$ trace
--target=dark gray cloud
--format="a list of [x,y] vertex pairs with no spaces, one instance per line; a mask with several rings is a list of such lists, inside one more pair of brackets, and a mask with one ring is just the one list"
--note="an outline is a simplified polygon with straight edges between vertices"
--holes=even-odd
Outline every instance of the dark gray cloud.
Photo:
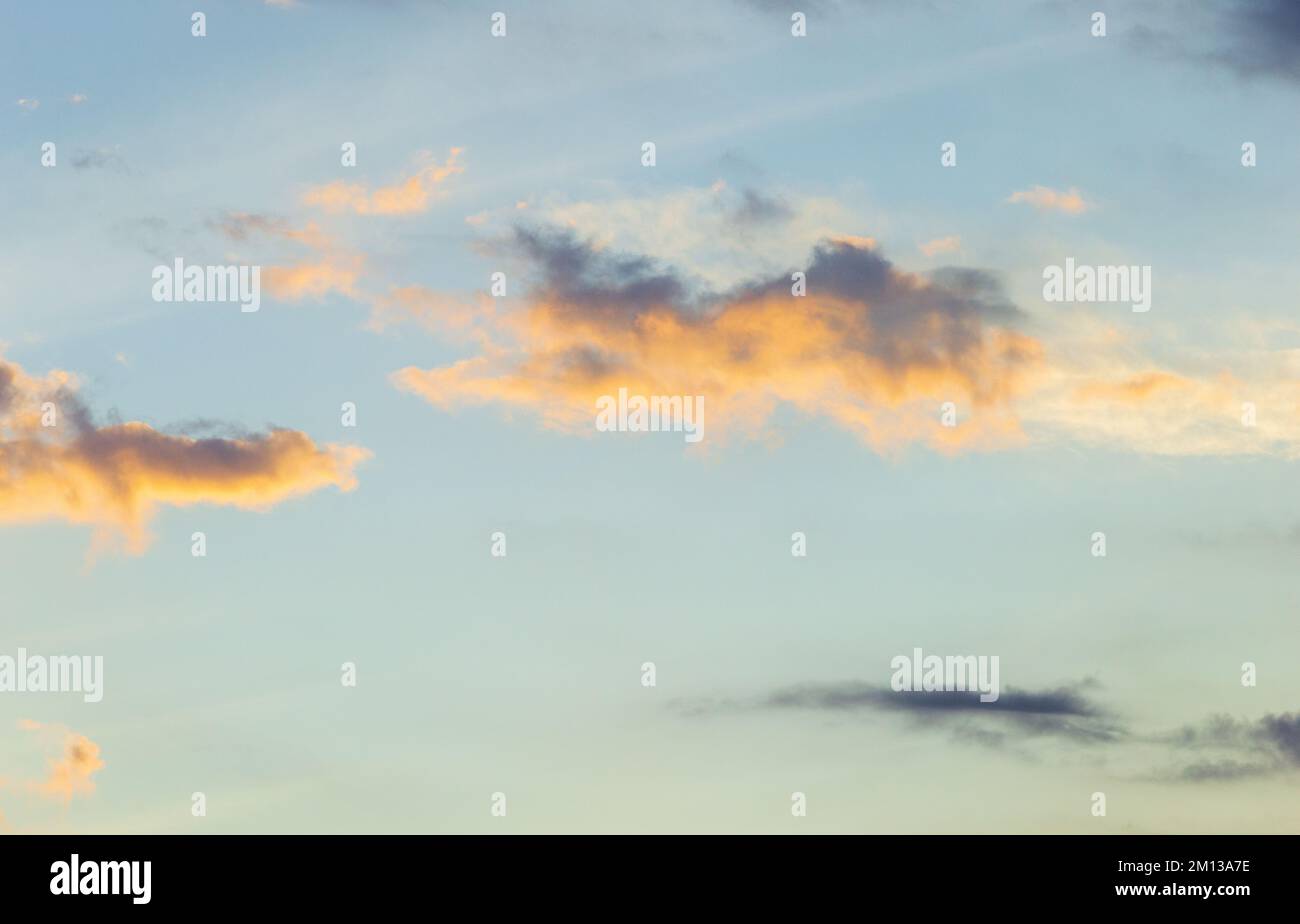
[[926,692],[896,692],[888,687],[853,681],[834,683],[812,683],[783,688],[752,701],[724,700],[682,701],[673,705],[683,714],[692,715],[745,711],[795,710],[836,714],[894,714],[908,717],[917,727],[942,726],[964,739],[989,746],[1002,747],[1015,737],[1057,736],[1081,743],[1106,743],[1124,738],[1125,730],[1101,707],[1089,699],[1087,692],[1094,684],[1086,682],[1039,691],[1004,690],[995,702],[981,702],[979,692],[944,691]]
[[1268,714],[1259,720],[1244,720],[1225,715],[1216,715],[1198,725],[1185,726],[1164,737],[1165,741],[1178,751],[1209,752],[1212,756],[1189,763],[1175,774],[1180,778],[1193,781],[1230,780],[1300,769],[1300,713]]
[[774,692],[765,701],[765,705],[772,707],[831,709],[875,708],[912,712],[961,712],[972,710],[1048,715],[1079,716],[1097,716],[1101,711],[1088,701],[1078,687],[1067,687],[1039,692],[1006,690],[995,702],[981,702],[979,692],[943,691],[912,693],[900,693],[886,687],[857,682],[845,682],[836,684],[813,684],[796,686]]
[[[877,251],[845,242],[825,241],[816,246],[806,271],[809,293],[826,293],[862,306],[862,322],[842,331],[847,348],[871,357],[896,373],[923,368],[954,368],[967,371],[977,398],[987,397],[975,369],[984,348],[986,329],[991,325],[1013,328],[1024,318],[1021,312],[1006,296],[997,277],[981,269],[945,268],[929,275],[930,285],[921,285],[921,277],[898,269]],[[789,291],[789,274],[750,288],[752,293],[772,295]],[[1002,358],[1010,367],[1030,359],[1011,347]]]
[[1186,0],[1155,0],[1144,5],[1127,8],[1124,14],[1111,19],[1126,42],[1142,53],[1159,55],[1209,67],[1225,68],[1247,78],[1271,78],[1300,84],[1300,4],[1293,0],[1205,0],[1201,2]]
[[674,271],[645,256],[599,251],[567,229],[516,227],[512,245],[540,275],[538,295],[563,312],[574,314],[590,313],[609,320],[630,319],[651,308],[670,306],[685,312],[690,298],[690,286]]
[[[977,335],[984,321],[1015,322],[1023,316],[1017,307],[1007,298],[997,277],[981,269],[945,267],[929,275],[932,286],[918,286],[919,276],[899,270],[876,250],[841,241],[824,241],[816,245],[806,270],[810,292],[828,293],[849,301],[858,301],[871,307],[871,326],[876,335],[891,333],[902,339],[911,339],[933,325],[931,316],[937,314],[949,320],[939,339],[946,349],[958,352],[970,344],[969,335]],[[789,291],[789,274],[747,288],[762,293]]]
[[1243,74],[1272,76],[1300,82],[1300,4],[1294,0],[1233,0],[1226,4],[1223,20],[1227,34],[1227,44],[1220,52],[1221,60]]
[[1300,712],[1271,714],[1252,721],[1221,715],[1165,733],[1138,735],[1090,696],[1099,685],[1089,680],[1037,691],[1004,689],[996,702],[982,703],[977,692],[896,692],[884,686],[855,681],[803,684],[781,688],[754,698],[675,700],[670,707],[686,718],[790,711],[843,717],[889,715],[906,718],[904,727],[913,731],[946,730],[957,741],[1014,753],[1025,759],[1036,759],[1025,743],[1043,737],[1099,747],[1156,746],[1167,754],[1167,767],[1143,778],[1186,783],[1224,782],[1263,777],[1300,770]]

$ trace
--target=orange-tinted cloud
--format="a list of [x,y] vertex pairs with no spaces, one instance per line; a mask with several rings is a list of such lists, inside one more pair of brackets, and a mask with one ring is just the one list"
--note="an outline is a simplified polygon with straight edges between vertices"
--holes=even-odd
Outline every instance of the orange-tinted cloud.
[[1158,392],[1164,389],[1186,388],[1194,384],[1180,376],[1162,370],[1151,370],[1129,375],[1118,381],[1096,380],[1083,383],[1074,390],[1074,398],[1080,402],[1105,402],[1125,404],[1140,404],[1148,401]]
[[446,162],[441,165],[431,162],[422,167],[412,176],[396,184],[371,190],[361,183],[348,183],[340,180],[308,189],[303,196],[304,204],[321,208],[329,212],[350,212],[361,215],[393,215],[417,213],[426,210],[437,187],[454,174],[462,173],[464,169],[457,161],[463,149],[452,147]]
[[44,778],[19,782],[16,788],[33,794],[68,802],[76,795],[89,795],[95,791],[94,774],[105,767],[99,745],[83,735],[59,726],[51,726],[23,718],[17,723],[20,730],[38,733],[58,744],[62,749],[61,755],[47,760],[48,769]]
[[414,321],[430,331],[457,342],[475,342],[489,349],[492,340],[486,328],[497,318],[496,299],[483,292],[470,297],[457,297],[416,285],[393,287],[386,295],[370,299],[372,311],[368,324],[370,329],[378,331],[406,321]]
[[310,297],[319,298],[333,292],[351,296],[356,294],[356,285],[360,270],[360,259],[329,258],[318,262],[301,263],[285,266],[268,266],[262,271],[262,282],[270,294],[279,299],[289,301]]
[[1081,317],[1061,322],[1052,333],[1045,372],[1038,388],[1017,403],[1018,415],[1036,439],[1120,448],[1148,454],[1215,456],[1260,455],[1300,458],[1300,377],[1295,350],[1277,349],[1275,332],[1258,344],[1233,342],[1249,331],[1222,329],[1212,351],[1185,349],[1175,357],[1166,349],[1153,352],[1138,329],[1119,329],[1107,321]]
[[[712,431],[760,432],[781,404],[836,422],[880,450],[919,440],[940,448],[1002,444],[1022,436],[1008,403],[1031,382],[1042,351],[1037,342],[1013,329],[1019,314],[990,277],[977,271],[948,271],[927,279],[896,269],[866,241],[823,241],[806,269],[807,295],[794,296],[789,276],[757,281],[721,296],[697,297],[679,276],[648,259],[599,250],[565,232],[517,230],[514,243],[540,278],[522,309],[481,320],[485,345],[480,354],[438,369],[405,368],[394,374],[395,384],[444,408],[487,401],[530,407],[550,426],[578,431],[591,430],[596,399],[626,386],[631,393],[705,396]],[[940,408],[950,400],[968,420],[961,428],[941,427]]]
[[312,259],[281,265],[266,265],[260,277],[269,294],[283,301],[294,301],[306,298],[320,298],[333,292],[352,297],[358,296],[356,285],[364,267],[364,259],[361,254],[348,251],[311,221],[299,229],[280,218],[252,213],[229,212],[209,224],[234,241],[242,243],[260,235],[290,242],[316,252]]
[[924,255],[932,257],[941,254],[957,252],[961,247],[961,238],[955,235],[936,239],[920,244],[919,249]]
[[1092,204],[1086,201],[1078,189],[1072,187],[1064,192],[1039,185],[1035,185],[1029,189],[1015,192],[1006,200],[1010,203],[1026,203],[1037,209],[1059,211],[1068,214],[1079,214],[1092,208]]
[[235,438],[200,438],[162,433],[139,421],[98,426],[76,394],[74,378],[58,371],[40,380],[29,376],[17,365],[0,360],[0,524],[60,520],[94,526],[98,543],[121,537],[133,553],[147,546],[146,526],[159,505],[182,506],[208,503],[262,510],[286,499],[330,486],[350,491],[356,484],[353,470],[369,453],[358,446],[317,445],[303,432],[281,429]]
[[35,791],[43,795],[68,801],[77,793],[88,794],[94,792],[93,774],[105,766],[101,759],[99,746],[83,735],[68,734],[64,756],[50,761],[49,775],[45,780],[35,785]]

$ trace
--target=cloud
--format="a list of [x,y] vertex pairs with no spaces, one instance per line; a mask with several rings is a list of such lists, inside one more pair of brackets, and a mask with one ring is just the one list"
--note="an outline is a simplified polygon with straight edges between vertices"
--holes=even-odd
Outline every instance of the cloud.
[[[925,722],[955,723],[968,731],[980,729],[979,723],[990,722],[1012,726],[1023,735],[1054,735],[1085,743],[1118,741],[1124,734],[1120,726],[1085,695],[1089,682],[1040,691],[1004,690],[995,702],[980,702],[980,693],[962,691],[896,692],[887,687],[857,682],[833,684],[809,684],[777,690],[760,701],[759,709],[796,709],[837,712],[872,711],[904,714]],[[985,731],[972,737],[990,744],[1003,744],[1005,733]]]
[[750,228],[788,221],[796,215],[794,209],[779,197],[766,195],[757,190],[750,188],[742,191],[741,200],[729,213],[729,219],[733,225],[743,228]]
[[[981,702],[977,691],[895,692],[887,686],[856,681],[799,684],[751,698],[701,698],[673,700],[668,706],[680,716],[692,718],[792,711],[838,716],[896,715],[907,719],[907,731],[947,730],[959,740],[1033,757],[1021,747],[1031,739],[1048,738],[1105,749],[1139,749],[1155,745],[1174,768],[1144,774],[1144,779],[1193,783],[1235,780],[1300,771],[1300,713],[1270,714],[1252,721],[1221,715],[1165,733],[1138,734],[1090,696],[1097,682],[1087,680],[1033,692],[1004,688],[996,702]],[[1189,761],[1188,753],[1203,755]]]
[[88,102],[88,95],[81,93],[73,93],[68,98],[68,102],[73,105],[80,105]]
[[345,491],[355,488],[354,468],[370,454],[358,446],[317,445],[303,432],[279,428],[245,438],[196,438],[162,433],[139,421],[98,426],[76,393],[75,378],[58,370],[41,379],[30,377],[18,366],[0,359],[0,523],[25,523],[54,520],[90,525],[96,529],[96,546],[125,540],[127,550],[137,554],[148,545],[147,524],[160,506],[224,505],[257,511],[331,485]]
[[1063,212],[1067,214],[1079,214],[1094,207],[1086,201],[1074,186],[1065,191],[1059,191],[1043,186],[1037,185],[1025,190],[1013,192],[1006,201],[1013,204],[1022,203],[1028,204],[1039,210],[1051,210]]
[[[1036,391],[1016,406],[1026,430],[1044,442],[1065,440],[1083,445],[1109,446],[1156,455],[1238,456],[1257,455],[1300,459],[1300,377],[1296,351],[1279,346],[1276,338],[1257,345],[1238,346],[1232,339],[1241,333],[1221,324],[1213,330],[1213,349],[1155,350],[1146,341],[1150,334],[1119,327],[1086,312],[1054,318],[1047,345],[1048,360]],[[1152,357],[1157,351],[1167,355],[1162,362]],[[1247,424],[1247,404],[1255,407]]]
[[260,236],[268,236],[301,245],[313,250],[325,252],[339,249],[337,243],[314,222],[308,222],[302,227],[296,227],[284,218],[268,214],[230,211],[210,219],[206,223],[209,228],[217,231],[233,241],[242,243]]
[[446,162],[442,166],[430,161],[409,178],[391,186],[381,187],[371,191],[362,183],[346,183],[340,180],[308,189],[303,195],[302,200],[305,205],[321,208],[328,212],[350,212],[360,215],[392,215],[411,214],[426,211],[437,188],[453,175],[462,173],[464,169],[458,162],[462,149],[452,148]]
[[[753,279],[721,295],[699,290],[676,271],[648,257],[604,249],[563,229],[517,226],[506,245],[534,282],[521,308],[481,319],[480,335],[488,345],[478,355],[438,369],[405,368],[394,375],[395,384],[443,408],[491,402],[532,408],[548,426],[577,431],[591,428],[595,398],[626,385],[634,394],[705,395],[715,427],[757,433],[781,404],[833,421],[880,450],[920,441],[942,448],[1018,440],[1019,428],[1005,407],[1026,385],[1041,354],[1038,344],[1012,327],[1021,317],[992,276],[977,270],[944,270],[926,278],[898,269],[875,250],[850,242],[825,240],[815,246],[806,267],[808,295],[793,297],[789,273]],[[939,407],[946,400],[981,410],[965,429],[940,427]]]
[[1117,381],[1094,380],[1082,384],[1075,389],[1074,396],[1079,402],[1104,401],[1116,403],[1142,403],[1151,399],[1157,392],[1167,389],[1180,389],[1190,386],[1190,382],[1182,377],[1165,371],[1156,370],[1138,373]]
[[45,780],[35,785],[35,791],[43,795],[68,801],[76,794],[90,794],[96,789],[92,776],[106,765],[101,759],[99,746],[83,735],[69,734],[63,756],[50,762],[49,775]]
[[21,98],[16,101],[16,103],[19,107],[29,111],[33,111],[40,107],[40,101],[37,99]]
[[981,702],[979,692],[946,691],[924,692],[896,692],[886,686],[854,681],[831,683],[809,683],[786,687],[752,699],[691,699],[673,701],[669,707],[684,717],[754,714],[791,711],[845,717],[891,716],[905,720],[904,729],[913,732],[945,731],[959,741],[1009,751],[1031,760],[1035,756],[1023,747],[1032,740],[1046,738],[1088,746],[1108,746],[1125,741],[1129,734],[1123,725],[1088,696],[1095,683],[1086,681],[1038,691],[1004,689],[995,702]]
[[954,235],[928,241],[919,245],[919,249],[925,256],[930,257],[942,254],[957,252],[961,247],[961,240],[959,236]]
[[95,791],[94,774],[105,767],[99,745],[83,735],[57,725],[46,725],[29,719],[20,719],[17,724],[19,730],[33,732],[61,747],[61,756],[49,758],[47,774],[41,779],[20,781],[15,788],[36,795],[68,802],[76,795],[89,795]]
[[264,214],[232,211],[223,213],[216,217],[208,219],[206,223],[209,228],[217,231],[234,241],[244,242],[259,234],[266,234],[289,237],[293,234],[290,224],[283,218]]
[[355,263],[339,262],[332,259],[319,262],[267,267],[263,270],[262,281],[270,294],[282,300],[297,300],[307,297],[320,298],[332,292],[338,292],[349,295],[354,294],[359,268]]
[[491,347],[491,340],[481,326],[483,322],[493,322],[496,317],[496,299],[485,293],[478,293],[472,297],[460,298],[423,287],[413,286],[394,287],[385,295],[372,299],[372,313],[368,325],[373,330],[382,330],[405,321],[414,321],[430,331],[459,342],[473,342],[486,349]]
[[1228,40],[1221,52],[1221,59],[1244,75],[1265,75],[1300,82],[1300,5],[1292,0],[1235,0],[1226,5],[1224,16]]
[[[806,259],[810,244],[821,239],[847,238],[845,231],[858,223],[844,196],[808,197],[746,187],[737,190],[721,179],[707,186],[689,187],[645,195],[620,195],[574,202],[545,198],[529,206],[537,224],[566,228],[587,236],[599,248],[649,254],[672,263],[680,274],[699,279],[716,289],[726,289]],[[500,209],[471,216],[470,224],[493,234],[509,233],[520,217],[515,209]]]
[[89,150],[79,150],[72,155],[70,162],[73,168],[78,170],[95,169],[113,169],[119,172],[126,171],[125,162],[116,150],[100,148]]
[[[946,451],[1063,442],[1163,455],[1268,455],[1300,459],[1300,381],[1293,354],[1266,337],[1244,351],[1217,337],[1214,352],[1156,350],[1088,310],[1028,319],[1008,303],[995,276],[983,270],[944,268],[918,275],[885,259],[875,238],[841,231],[851,220],[836,202],[757,192],[749,199],[719,183],[641,198],[529,205],[537,223],[523,226],[514,204],[471,217],[485,235],[475,246],[515,265],[508,300],[371,279],[365,255],[343,248],[311,222],[299,228],[271,216],[234,212],[210,224],[235,242],[266,235],[314,250],[311,258],[263,263],[268,290],[281,299],[317,298],[337,292],[369,306],[373,331],[408,320],[474,351],[441,368],[406,366],[391,375],[394,384],[444,409],[486,404],[529,409],[547,428],[590,434],[595,399],[626,386],[632,394],[704,395],[710,408],[710,438],[771,438],[777,408],[788,407],[847,429],[879,452],[919,443]],[[736,214],[761,215],[773,201],[790,209],[791,217],[766,223],[761,235],[733,222]],[[789,272],[798,266],[809,275],[807,297],[791,297]],[[957,427],[938,425],[946,403],[957,406]],[[955,236],[921,245],[931,253],[961,244]],[[1242,425],[1246,402],[1258,406],[1258,422]],[[796,236],[815,229],[797,248]]]
[[1262,78],[1300,83],[1300,6],[1292,0],[1210,0],[1202,4],[1150,3],[1145,20],[1128,29],[1124,37],[1127,44],[1144,55],[1158,54],[1196,64],[1224,68],[1246,79]]
[[311,221],[299,229],[283,218],[258,213],[228,212],[206,222],[209,226],[234,242],[245,243],[263,235],[300,245],[316,253],[314,258],[286,264],[265,266],[261,275],[262,283],[271,295],[283,301],[294,301],[306,298],[318,299],[334,292],[358,298],[357,284],[364,267],[364,259],[361,254],[348,251]]
[[1186,726],[1163,738],[1176,749],[1214,752],[1215,756],[1189,763],[1173,774],[1177,778],[1194,782],[1231,780],[1272,774],[1300,769],[1300,712],[1267,715],[1257,720],[1244,720],[1225,715],[1216,715],[1198,725]]

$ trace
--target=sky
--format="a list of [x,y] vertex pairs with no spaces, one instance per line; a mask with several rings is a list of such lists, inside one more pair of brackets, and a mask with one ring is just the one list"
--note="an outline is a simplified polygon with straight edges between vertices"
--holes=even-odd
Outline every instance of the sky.
[[[3,3],[0,117],[0,587],[0,829],[8,833],[1295,833],[1300,830],[1299,570],[1300,241],[1300,11],[1286,0],[1104,3],[835,0],[381,2]],[[914,653],[998,659],[1001,695],[894,690],[892,660]],[[618,394],[703,398],[702,438],[598,428],[598,400]],[[184,265],[259,267],[260,304],[155,299],[156,269]],[[1149,271],[1149,311],[1120,300],[1053,300],[1044,275],[1065,262]],[[103,696],[4,689],[3,658],[101,656]]]

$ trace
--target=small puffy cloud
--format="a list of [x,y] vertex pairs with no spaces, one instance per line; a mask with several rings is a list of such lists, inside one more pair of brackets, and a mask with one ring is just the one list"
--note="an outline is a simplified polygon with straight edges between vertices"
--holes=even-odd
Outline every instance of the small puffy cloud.
[[[18,730],[36,733],[38,737],[59,748],[58,755],[47,759],[47,771],[43,778],[22,781],[15,787],[32,794],[68,802],[76,795],[89,795],[95,791],[94,774],[105,767],[99,745],[83,735],[57,725],[48,725],[28,719],[20,719],[17,724]],[[13,787],[12,781],[6,781]]]
[[961,247],[961,238],[955,235],[934,239],[919,245],[920,250],[926,257],[932,257],[942,254],[953,253],[959,251]]
[[33,111],[40,107],[40,101],[37,99],[21,98],[16,101],[16,103],[19,107],[29,111]]
[[0,359],[0,523],[16,524],[56,520],[94,526],[97,546],[124,538],[128,551],[139,553],[148,544],[147,525],[158,507],[214,504],[259,510],[331,485],[347,492],[356,486],[354,470],[370,454],[359,446],[317,445],[301,431],[282,429],[232,438],[199,438],[163,433],[140,421],[98,425],[76,393],[76,379],[58,370],[41,379],[27,375],[18,365]]
[[44,796],[70,801],[74,794],[91,794],[96,787],[92,776],[106,764],[100,759],[100,747],[84,735],[68,734],[63,756],[50,761],[48,777],[35,785],[35,790]]
[[1026,190],[1013,192],[1006,201],[1013,204],[1027,204],[1039,210],[1057,211],[1072,215],[1079,214],[1092,208],[1092,204],[1086,201],[1078,189],[1073,187],[1062,192],[1039,184]]
[[88,102],[88,95],[81,93],[73,93],[68,98],[68,102],[73,105],[80,105]]

